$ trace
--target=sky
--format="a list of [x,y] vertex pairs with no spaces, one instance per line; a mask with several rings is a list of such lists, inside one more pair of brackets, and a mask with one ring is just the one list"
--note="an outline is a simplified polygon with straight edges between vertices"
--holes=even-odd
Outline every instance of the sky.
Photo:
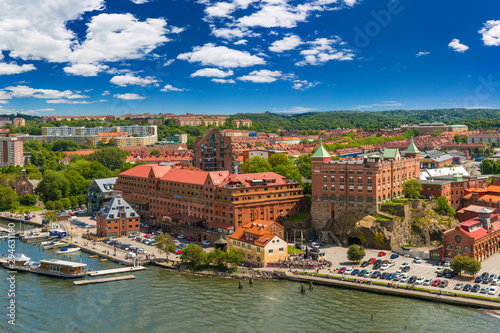
[[311,111],[352,110],[370,111],[399,109],[468,108],[500,108],[500,2],[488,0],[259,0],[120,0],[114,1],[92,0],[0,0],[0,114],[63,115],[86,115],[156,113],[232,114],[242,112],[282,112],[297,113]]

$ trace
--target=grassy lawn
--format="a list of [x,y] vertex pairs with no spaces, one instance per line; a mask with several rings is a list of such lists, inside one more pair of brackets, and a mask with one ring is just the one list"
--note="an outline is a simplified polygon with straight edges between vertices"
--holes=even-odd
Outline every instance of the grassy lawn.
[[293,246],[288,246],[288,253],[291,254],[300,254],[303,252],[299,249],[297,249]]
[[44,209],[44,207],[43,207],[25,206],[21,205],[14,211],[17,213],[24,213],[25,211],[29,211],[33,212],[36,211],[40,211]]
[[310,213],[309,211],[305,211],[307,212],[302,212],[292,217],[287,219],[287,221],[292,221],[294,222],[301,221],[308,217]]

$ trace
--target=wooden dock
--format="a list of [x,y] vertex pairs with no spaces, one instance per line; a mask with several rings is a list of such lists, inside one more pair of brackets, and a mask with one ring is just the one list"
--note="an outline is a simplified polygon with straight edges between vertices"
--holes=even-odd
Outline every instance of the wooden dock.
[[128,267],[113,269],[94,271],[88,273],[89,276],[98,276],[114,274],[128,272],[134,271],[145,270],[145,267],[141,266],[136,266],[134,267]]
[[74,281],[74,285],[83,285],[101,283],[117,281],[133,279],[135,279],[135,275],[123,275],[125,276],[120,276],[104,278],[88,280],[84,280]]

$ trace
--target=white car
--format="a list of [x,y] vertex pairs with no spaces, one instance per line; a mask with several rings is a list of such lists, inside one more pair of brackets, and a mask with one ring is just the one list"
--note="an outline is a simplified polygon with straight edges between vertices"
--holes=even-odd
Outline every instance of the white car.
[[344,275],[350,275],[352,273],[353,269],[354,268],[347,268],[344,273]]
[[311,245],[313,248],[318,249],[320,248],[319,244],[316,242],[312,242]]
[[181,242],[177,240],[173,240],[173,242],[176,247],[181,244]]
[[413,261],[413,263],[417,264],[421,264],[422,262],[420,258],[416,257],[415,257]]
[[435,273],[439,273],[443,271],[443,267],[437,267],[435,271]]
[[450,261],[445,261],[444,265],[445,267],[449,267],[450,265]]
[[408,280],[409,279],[408,276],[402,276],[400,280],[401,283],[406,283]]
[[423,283],[425,279],[424,277],[418,277],[416,281],[415,280],[415,284],[419,285],[423,284]]
[[211,244],[211,242],[207,240],[203,240],[202,243],[204,246],[210,246]]
[[498,285],[499,281],[499,279],[493,279],[491,283],[491,285],[496,286]]
[[137,253],[142,254],[147,254],[147,251],[142,248],[138,248],[140,249],[137,249]]
[[432,280],[430,279],[426,279],[423,281],[423,285],[425,286],[429,286],[432,282]]
[[409,266],[409,263],[406,262],[400,265],[400,269],[402,269]]
[[491,286],[488,292],[489,295],[495,295],[497,291],[497,287],[496,286],[492,286],[492,288]]
[[179,239],[185,239],[185,236],[181,234],[176,237]]
[[368,278],[369,278],[373,272],[369,270],[367,270],[367,272],[362,276]]
[[389,260],[388,264],[390,268],[391,267],[395,265],[395,261],[393,260]]
[[390,266],[387,264],[383,264],[380,268],[380,270],[387,270]]

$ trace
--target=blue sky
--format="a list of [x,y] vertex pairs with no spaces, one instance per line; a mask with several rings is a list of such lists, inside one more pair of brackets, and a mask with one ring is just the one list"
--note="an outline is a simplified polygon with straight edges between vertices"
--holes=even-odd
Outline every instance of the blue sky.
[[500,108],[500,5],[499,1],[361,0],[197,0],[131,0],[109,1],[96,0],[12,1],[0,0],[0,113],[24,113],[36,115],[66,114],[70,115],[144,113],[214,113],[302,111],[416,109],[467,107]]

